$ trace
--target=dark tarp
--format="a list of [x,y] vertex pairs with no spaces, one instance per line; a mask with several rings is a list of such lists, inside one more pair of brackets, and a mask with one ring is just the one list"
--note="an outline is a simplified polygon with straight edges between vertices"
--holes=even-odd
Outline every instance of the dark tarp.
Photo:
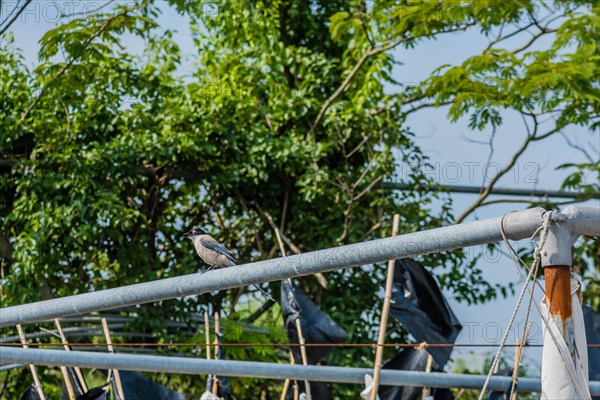
[[[138,373],[130,371],[123,371],[119,370],[123,392],[126,400],[185,400],[185,395],[175,392],[152,381],[144,376]],[[113,392],[115,400],[123,400],[118,397],[116,390],[116,386],[113,378]]]
[[[419,371],[425,371],[426,369],[428,354],[426,351],[418,350],[414,348],[406,348],[397,354],[382,367],[383,369],[394,370]],[[379,389],[378,394],[381,400],[413,400],[421,397],[423,388],[414,386],[382,386]],[[436,400],[452,400],[454,397],[449,389],[431,388],[431,395]],[[432,372],[440,372],[440,369],[434,361],[432,365]]]
[[35,388],[34,384],[33,384],[21,395],[20,400],[41,400]]
[[[111,392],[112,392],[113,400],[122,400],[118,393],[119,393],[117,390],[117,386],[114,377],[113,377],[110,382]],[[121,372],[120,370],[119,373]],[[124,387],[123,390],[124,392]]]
[[[586,339],[588,344],[600,344],[600,313],[596,312],[588,306],[583,306],[583,312],[586,334]],[[600,347],[588,347],[589,379],[591,381],[596,381],[600,380]],[[600,400],[600,396],[593,396],[592,400]]]
[[[512,388],[512,383],[504,392],[498,391],[491,391],[486,398],[486,400],[510,400],[510,396]],[[514,370],[512,368],[508,368],[502,372],[501,376],[505,376],[512,377],[513,373]],[[518,383],[517,381],[517,385],[518,387]]]
[[[216,378],[219,380],[218,389],[217,393],[218,397],[223,398],[227,400],[231,399],[231,395],[232,391],[230,382],[229,382],[227,377],[219,376]],[[220,360],[226,360],[224,346],[221,346],[222,342],[220,334],[216,336],[219,344],[219,351],[218,355]],[[207,385],[206,390],[212,393],[212,389],[214,377],[213,375],[209,375],[207,379]]]
[[[347,333],[312,302],[303,291],[285,279],[281,284],[281,309],[290,344],[300,344],[295,320],[300,317],[302,332],[306,343],[333,344],[340,343],[348,337]],[[333,348],[328,346],[306,347],[308,363],[313,365],[319,363]],[[321,382],[310,382],[312,399],[326,400],[333,399],[326,384]],[[302,364],[301,350],[299,346],[292,346],[291,351],[297,364]],[[305,392],[304,381],[298,381],[300,393]],[[286,398],[291,399],[293,395],[293,388],[291,384]]]
[[[326,383],[322,382],[310,382],[311,394],[313,400],[333,400],[331,393]],[[293,400],[293,386],[294,382],[292,379],[287,393],[286,400]],[[305,385],[303,380],[297,381],[299,389],[299,393],[305,393]]]
[[77,397],[76,400],[111,400],[110,396],[110,392],[107,385],[102,385],[104,386],[96,387],[91,389],[83,395]]
[[[306,344],[317,343],[325,344],[329,343],[333,344],[340,343],[348,337],[347,333],[312,302],[302,290],[285,280],[281,284],[281,308],[285,325],[288,335],[289,343],[294,344],[299,344],[298,333],[296,327],[296,319],[299,315],[303,334]],[[306,347],[308,362],[310,364],[317,364],[331,351],[332,347],[324,346]],[[301,352],[299,346],[293,346],[292,351],[297,364],[302,364]]]
[[[79,380],[77,375],[73,367],[67,367],[67,373],[73,389],[76,398],[78,398],[84,394],[84,391]],[[62,389],[62,393],[61,400],[69,400],[69,396],[67,391],[66,384],[63,377]]]
[[[459,322],[447,303],[433,276],[420,264],[410,259],[403,259],[395,261],[395,271],[390,314],[408,329],[417,342],[425,342],[435,344],[453,344],[462,328]],[[427,351],[431,354],[438,365],[443,368],[450,356],[453,347],[428,347]]]

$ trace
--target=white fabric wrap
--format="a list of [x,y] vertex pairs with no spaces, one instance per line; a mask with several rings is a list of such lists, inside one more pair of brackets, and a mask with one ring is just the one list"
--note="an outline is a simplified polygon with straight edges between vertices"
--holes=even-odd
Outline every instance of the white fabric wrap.
[[543,321],[547,321],[547,324],[543,322],[543,354],[541,374],[542,388],[541,398],[545,400],[566,400],[583,399],[587,400],[591,398],[588,382],[588,366],[587,345],[581,300],[581,283],[572,276],[571,281],[572,318],[574,335],[575,351],[572,357],[567,344],[563,337],[560,329],[550,315],[549,309],[545,298],[541,303]]

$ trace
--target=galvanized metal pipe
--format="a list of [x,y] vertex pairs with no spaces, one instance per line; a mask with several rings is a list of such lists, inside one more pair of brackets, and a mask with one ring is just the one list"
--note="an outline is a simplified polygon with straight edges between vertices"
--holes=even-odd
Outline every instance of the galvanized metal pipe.
[[[395,259],[403,258],[493,242],[501,240],[500,217],[485,220],[444,227],[386,238],[242,265],[201,273],[187,275],[105,290],[0,309],[0,327],[37,322],[98,311],[118,308],[244,286],[325,272]],[[507,217],[505,225],[509,238],[517,240],[529,237],[541,223],[544,210],[541,207],[513,213]]]
[[[555,325],[559,334],[552,337],[556,344],[550,338],[551,326],[544,329],[544,349],[542,367],[542,397],[573,398],[587,397],[584,387],[588,377],[588,355],[577,352],[577,347],[585,343],[585,334],[581,338],[581,331],[585,331],[582,312],[578,300],[573,301],[571,290],[572,247],[580,235],[584,234],[594,236],[600,235],[600,209],[588,207],[578,207],[570,206],[561,212],[549,214],[549,223],[547,237],[538,239],[541,247],[540,251],[546,287],[546,296],[545,301],[548,308],[550,323]],[[579,321],[580,326],[575,329],[575,321]],[[567,351],[559,352],[564,347]]]
[[[0,363],[31,363],[50,366],[60,365],[67,366],[77,366],[85,368],[113,369],[155,372],[164,372],[188,374],[211,374],[234,377],[253,377],[282,380],[288,379],[359,384],[364,384],[364,374],[372,374],[372,369],[322,366],[310,366],[227,360],[213,360],[179,357],[97,353],[74,351],[68,352],[60,350],[25,349],[10,347],[0,347]],[[381,385],[396,386],[420,386],[450,388],[467,388],[480,389],[486,376],[390,370],[382,370],[380,381]],[[519,392],[539,392],[541,387],[539,378],[520,378],[518,388]],[[503,391],[509,389],[512,382],[511,377],[494,376],[489,389]],[[590,382],[591,393],[600,396],[600,382]]]
[[[494,187],[490,190],[492,194],[531,197],[554,198],[568,198],[572,199],[583,198],[599,199],[600,195],[594,194],[587,196],[584,193],[555,190],[529,189]],[[485,187],[450,184],[432,184],[425,187],[426,190],[436,191],[439,190],[447,190],[452,193],[458,193],[481,194],[485,189]],[[391,190],[413,190],[415,185],[401,182],[386,182],[379,185],[384,188]]]

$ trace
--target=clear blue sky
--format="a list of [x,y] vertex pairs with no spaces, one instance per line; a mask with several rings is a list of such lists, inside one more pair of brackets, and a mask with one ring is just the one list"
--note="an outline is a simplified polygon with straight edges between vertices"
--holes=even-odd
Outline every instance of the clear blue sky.
[[[484,181],[489,149],[486,145],[476,143],[465,138],[487,142],[490,132],[474,132],[469,130],[465,120],[453,124],[448,121],[445,109],[430,109],[414,113],[407,122],[417,135],[417,143],[431,159],[434,167],[426,173],[442,184],[456,184],[479,185]],[[396,50],[396,55],[404,64],[394,69],[394,78],[409,85],[426,78],[434,69],[443,64],[458,64],[468,57],[479,53],[487,44],[487,39],[474,30],[466,33],[450,34],[436,41],[427,42],[409,50]],[[511,172],[498,183],[498,187],[558,189],[567,172],[554,170],[558,165],[570,162],[585,162],[580,152],[569,147],[561,136],[557,135],[537,144],[525,152]],[[29,66],[34,67],[37,63],[38,42],[44,33],[60,21],[59,13],[88,12],[105,3],[104,1],[58,1],[34,0],[11,29],[15,36],[16,46],[22,49]],[[469,306],[450,299],[451,305],[465,327],[458,343],[497,343],[514,307],[515,299],[509,298],[481,306]],[[497,130],[494,151],[488,171],[489,177],[509,160],[525,136],[525,130],[521,118],[515,114],[505,113],[505,123]],[[185,54],[192,57],[195,53],[188,19],[179,15],[165,3],[160,21],[162,28],[176,30],[174,38]],[[511,260],[493,254],[478,263],[491,283],[520,280]],[[600,136],[580,128],[569,128],[564,131],[574,142],[586,148],[597,158],[600,151]],[[470,219],[500,216],[509,211],[524,208],[523,204],[504,204],[480,208]],[[475,200],[475,195],[453,194],[454,214],[457,215]],[[532,311],[533,321],[536,326],[532,332],[532,339],[541,343],[540,321],[537,312]],[[535,349],[527,349],[526,354],[529,364],[540,365],[541,352]],[[3,0],[0,11],[3,20],[17,2]],[[127,40],[127,47],[133,52],[139,52],[140,41]],[[469,357],[466,353],[475,352],[480,360],[483,350],[459,350],[453,354]],[[517,326],[522,330],[523,312],[517,320]],[[600,206],[599,201],[588,201],[588,205]],[[184,75],[188,72],[185,65],[180,69]],[[411,166],[400,166],[401,173]],[[508,342],[514,342],[515,335],[511,334]],[[397,92],[398,87],[388,89]]]

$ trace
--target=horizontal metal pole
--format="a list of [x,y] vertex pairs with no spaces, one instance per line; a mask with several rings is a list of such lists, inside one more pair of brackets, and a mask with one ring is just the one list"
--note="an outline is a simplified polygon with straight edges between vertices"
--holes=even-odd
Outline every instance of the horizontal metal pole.
[[[596,194],[587,195],[580,192],[571,192],[555,190],[531,189],[492,187],[491,194],[527,197],[554,198],[566,198],[570,199],[583,198],[588,198],[599,199],[600,195]],[[457,193],[480,194],[486,189],[478,186],[443,184],[431,184],[424,187],[428,190],[436,191],[443,189],[447,190],[452,193]],[[414,190],[414,185],[399,182],[388,182],[380,184],[382,188],[393,190]]]
[[[221,269],[93,292],[0,309],[0,327],[21,324],[39,322],[70,316],[193,295],[308,275],[381,262],[494,242],[502,240],[500,225],[501,217],[444,227],[306,253],[262,261]],[[514,240],[530,237],[541,224],[544,210],[540,207],[510,214],[506,219],[505,226],[508,237]]]
[[570,206],[564,209],[561,213],[565,218],[570,230],[572,234],[577,235],[600,236],[600,207]]
[[[372,374],[372,369],[322,366],[310,366],[227,360],[210,360],[181,357],[97,353],[76,351],[69,352],[57,350],[25,349],[14,347],[0,347],[0,363],[16,363],[55,366],[59,365],[88,368],[109,369],[190,374],[212,374],[233,377],[248,377],[283,380],[288,378],[299,380],[364,384],[364,374]],[[392,386],[419,386],[449,388],[465,388],[480,389],[485,381],[486,376],[391,370],[382,370],[380,384]],[[518,388],[519,392],[539,392],[541,387],[539,378],[519,378]],[[508,390],[512,383],[512,377],[494,376],[491,381],[489,388],[493,390]],[[600,395],[600,382],[591,382],[590,387],[593,395]]]
[[0,371],[6,371],[18,368],[26,367],[28,365],[22,364],[9,364],[5,365],[0,365]]
[[[485,220],[444,227],[306,253],[280,258],[262,261],[216,270],[99,291],[0,309],[0,327],[18,324],[38,322],[70,316],[193,295],[313,274],[385,261],[499,241],[502,237],[500,229],[500,217]],[[544,209],[536,208],[509,214],[505,225],[510,238],[516,240],[531,236],[540,224]]]

